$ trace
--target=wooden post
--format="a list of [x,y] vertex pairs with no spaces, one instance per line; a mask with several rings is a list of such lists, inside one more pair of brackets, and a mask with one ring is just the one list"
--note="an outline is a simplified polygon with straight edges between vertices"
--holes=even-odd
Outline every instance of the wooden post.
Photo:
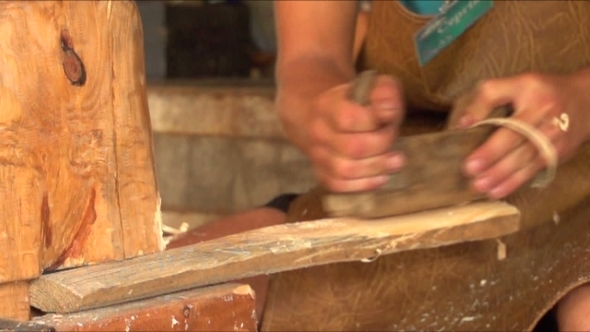
[[[35,279],[44,270],[52,270],[126,258],[163,250],[159,213],[159,200],[154,171],[151,132],[145,87],[142,30],[137,9],[133,1],[6,1],[0,3],[0,151],[0,281],[3,289],[19,284],[11,282]],[[12,315],[0,308],[0,317]]]
[[[29,283],[26,281],[17,281],[3,284],[0,284],[0,318],[9,318],[18,321],[28,321],[30,318]],[[0,326],[0,331],[4,331],[3,330]]]

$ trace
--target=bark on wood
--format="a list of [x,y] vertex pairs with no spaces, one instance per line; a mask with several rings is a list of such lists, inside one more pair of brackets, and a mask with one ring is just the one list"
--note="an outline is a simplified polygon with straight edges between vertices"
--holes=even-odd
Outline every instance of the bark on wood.
[[131,257],[160,250],[162,245],[159,216],[159,203],[154,172],[151,136],[145,90],[141,23],[134,3],[129,1],[10,1],[0,3],[0,68],[0,212],[0,282],[36,278],[43,269],[51,270]]
[[494,238],[515,232],[519,229],[519,211],[511,205],[500,202],[486,202],[379,220],[329,219],[272,226],[254,230],[134,259],[69,270],[42,276],[31,284],[31,302],[33,306],[47,312],[71,312],[104,306],[195,287],[233,280],[245,277],[277,272],[337,262],[371,260],[383,255],[402,251],[436,247],[469,241]]
[[17,282],[13,282],[2,284],[0,284],[0,318],[1,318],[24,322],[30,320],[29,286],[29,281],[19,281]]
[[87,331],[91,332],[100,331],[257,331],[254,293],[248,285],[230,284],[225,284],[204,288],[191,290],[124,304],[66,315],[56,315],[52,314],[36,318],[32,321],[38,324],[54,326],[57,331]]

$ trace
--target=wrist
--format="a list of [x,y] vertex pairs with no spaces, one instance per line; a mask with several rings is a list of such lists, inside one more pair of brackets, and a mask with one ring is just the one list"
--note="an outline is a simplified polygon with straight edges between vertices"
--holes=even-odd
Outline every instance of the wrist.
[[580,88],[586,88],[590,87],[590,67],[586,67],[572,74],[572,77],[576,83]]
[[590,95],[587,93],[590,89],[590,67],[588,67],[576,72],[571,76],[573,84],[575,91],[574,93],[581,98],[576,107],[579,107],[582,116],[581,123],[583,123],[583,128],[587,128],[583,141],[587,141],[590,140]]

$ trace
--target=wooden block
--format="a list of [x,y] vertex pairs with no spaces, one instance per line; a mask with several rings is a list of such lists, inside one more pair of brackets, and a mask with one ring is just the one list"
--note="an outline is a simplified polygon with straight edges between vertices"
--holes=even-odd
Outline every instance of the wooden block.
[[349,216],[364,218],[375,218],[398,215],[459,204],[482,199],[484,195],[475,192],[469,186],[468,180],[462,172],[462,165],[466,157],[489,136],[493,128],[482,127],[465,130],[451,130],[404,137],[400,137],[395,144],[395,149],[403,152],[407,159],[407,165],[399,172],[393,175],[389,183],[380,190],[360,193],[327,194],[323,199],[324,208],[329,215],[334,217]]
[[0,65],[3,69],[0,87],[0,180],[0,253],[0,282],[28,279],[38,276],[42,268],[52,270],[130,257],[163,249],[159,225],[159,203],[153,167],[152,146],[143,67],[141,24],[134,2],[128,1],[43,1],[33,2],[7,1],[0,3],[0,31],[4,43],[0,44]]
[[485,202],[378,220],[332,219],[278,225],[257,229],[151,255],[139,257],[121,262],[113,262],[44,275],[31,283],[31,305],[46,312],[73,312],[172,292],[193,287],[234,280],[245,277],[290,270],[337,262],[369,260],[379,256],[396,252],[449,245],[463,242],[494,238],[515,232],[519,229],[520,214],[516,208],[506,203],[498,202]]
[[8,319],[16,321],[27,322],[30,318],[29,289],[29,281],[19,281],[17,282],[13,282],[2,284],[0,284],[0,318]]
[[225,284],[204,288],[191,290],[124,304],[66,315],[56,315],[52,314],[35,318],[34,323],[54,326],[59,331],[88,331],[92,332],[101,331],[257,331],[257,325],[255,306],[255,296],[249,285]]

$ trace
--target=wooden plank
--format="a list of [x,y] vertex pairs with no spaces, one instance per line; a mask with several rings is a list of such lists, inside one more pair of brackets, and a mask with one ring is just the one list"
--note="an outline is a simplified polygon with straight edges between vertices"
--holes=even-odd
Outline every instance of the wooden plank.
[[485,202],[378,220],[332,219],[277,225],[249,231],[151,255],[139,257],[121,262],[113,262],[44,275],[31,283],[31,305],[47,312],[71,312],[143,298],[203,285],[208,285],[256,275],[271,273],[337,262],[366,260],[382,255],[403,251],[442,246],[463,242],[494,238],[515,232],[519,229],[520,213],[514,206],[501,202]]
[[29,281],[19,281],[17,282],[13,282],[2,284],[0,284],[0,318],[1,318],[24,322],[29,320],[31,315],[30,311],[29,296]]
[[224,284],[215,286],[197,289],[161,296],[140,301],[123,304],[66,315],[58,315],[52,314],[34,318],[34,323],[54,326],[57,331],[87,331],[91,332],[102,331],[257,331],[257,325],[255,306],[255,296],[252,290],[248,285],[233,284]]
[[[53,270],[118,259],[160,250],[161,244],[157,215],[158,205],[151,154],[149,116],[144,96],[143,64],[138,57],[141,24],[132,1],[38,1],[34,2],[0,1],[0,29],[4,42],[0,46],[0,65],[3,69],[0,90],[0,160],[0,212],[0,251],[5,259],[0,259],[0,282],[29,279],[39,276],[40,268]],[[133,170],[142,180],[132,177],[124,169]],[[135,149],[133,155],[125,151]]]
[[323,207],[331,217],[349,216],[363,218],[374,218],[398,215],[459,204],[482,199],[484,195],[473,191],[469,186],[468,180],[462,172],[462,164],[468,155],[488,137],[494,128],[484,127],[465,130],[451,130],[404,137],[400,137],[394,145],[396,149],[403,152],[407,159],[407,164],[400,172],[393,174],[389,182],[381,189],[375,191],[358,193],[329,193],[323,199]]

